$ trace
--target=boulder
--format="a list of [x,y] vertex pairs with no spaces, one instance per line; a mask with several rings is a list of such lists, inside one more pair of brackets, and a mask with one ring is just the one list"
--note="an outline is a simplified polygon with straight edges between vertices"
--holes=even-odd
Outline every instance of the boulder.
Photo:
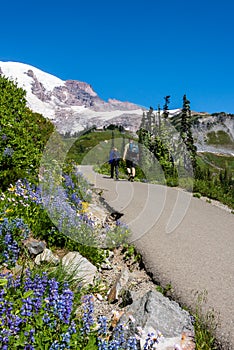
[[37,255],[35,259],[35,263],[38,265],[40,265],[41,262],[45,262],[54,264],[55,265],[59,264],[60,260],[58,256],[53,254],[52,251],[46,248],[42,253]]
[[80,283],[82,286],[86,286],[90,284],[92,285],[97,274],[97,269],[94,265],[81,255],[77,252],[70,252],[64,256],[62,260],[62,265],[68,269],[68,272],[74,274],[74,279],[79,280],[80,278]]
[[31,238],[25,241],[24,240],[24,244],[27,248],[30,254],[35,255],[37,255],[44,251],[44,250],[46,246],[45,242],[36,240]]
[[[140,341],[142,348],[149,333],[154,335],[158,342],[157,349],[174,349],[175,344],[183,350],[191,350],[195,349],[195,345],[193,341],[194,328],[189,313],[181,308],[178,303],[170,300],[157,291],[149,291],[141,298],[133,301],[131,305],[127,307],[124,315],[120,318],[119,323],[124,324],[130,323],[129,324],[125,331],[126,336],[134,336],[135,334],[139,334]],[[138,333],[140,328],[141,334]]]

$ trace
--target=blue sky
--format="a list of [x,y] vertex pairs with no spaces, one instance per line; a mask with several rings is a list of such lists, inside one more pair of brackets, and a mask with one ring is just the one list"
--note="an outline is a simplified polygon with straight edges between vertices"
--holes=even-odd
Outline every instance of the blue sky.
[[233,23],[234,5],[233,0],[166,0],[97,0],[37,1],[10,1],[1,3],[1,22],[0,60],[27,63],[64,80],[73,79],[88,82],[102,99],[114,98],[156,108],[164,103],[163,96],[171,95],[170,109],[181,108],[183,95],[186,94],[191,103],[191,110],[213,112],[223,111],[234,114],[234,27]]

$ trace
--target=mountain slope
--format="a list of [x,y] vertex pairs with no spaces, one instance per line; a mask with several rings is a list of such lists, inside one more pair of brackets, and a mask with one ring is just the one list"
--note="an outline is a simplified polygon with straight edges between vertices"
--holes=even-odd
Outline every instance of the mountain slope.
[[125,127],[135,130],[139,127],[143,111],[142,107],[128,102],[124,102],[109,99],[107,103],[99,97],[89,84],[74,80],[70,80],[64,81],[56,77],[30,65],[14,62],[0,62],[0,73],[14,81],[27,92],[26,98],[28,106],[34,111],[42,114],[54,122],[59,132],[64,133],[69,132],[74,133],[90,126],[101,126],[112,123],[121,124]]

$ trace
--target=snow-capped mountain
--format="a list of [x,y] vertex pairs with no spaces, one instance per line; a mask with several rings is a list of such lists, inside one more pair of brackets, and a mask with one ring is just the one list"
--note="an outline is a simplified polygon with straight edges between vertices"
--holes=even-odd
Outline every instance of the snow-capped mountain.
[[135,131],[139,127],[144,109],[139,106],[129,102],[122,102],[114,99],[110,99],[106,102],[100,98],[90,85],[84,82],[73,80],[64,81],[56,77],[30,65],[16,62],[0,62],[0,74],[5,76],[16,82],[18,86],[26,90],[26,97],[27,103],[30,109],[43,115],[51,120],[56,126],[60,133],[64,133],[68,132],[73,133],[82,130],[87,127],[95,125],[98,127],[111,124],[120,124],[129,129]]

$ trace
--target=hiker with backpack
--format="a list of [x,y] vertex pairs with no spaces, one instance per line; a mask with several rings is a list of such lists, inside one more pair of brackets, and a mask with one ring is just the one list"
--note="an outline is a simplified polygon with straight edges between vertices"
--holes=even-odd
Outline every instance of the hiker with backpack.
[[111,177],[113,180],[115,174],[116,181],[117,180],[119,180],[119,168],[120,154],[117,148],[115,147],[113,147],[110,152],[109,159],[109,163],[111,167]]
[[139,148],[138,143],[134,142],[133,139],[129,139],[129,143],[127,143],[124,150],[123,158],[124,162],[126,159],[126,164],[128,176],[128,181],[134,182],[135,174],[136,170],[135,169],[137,164],[139,160]]

